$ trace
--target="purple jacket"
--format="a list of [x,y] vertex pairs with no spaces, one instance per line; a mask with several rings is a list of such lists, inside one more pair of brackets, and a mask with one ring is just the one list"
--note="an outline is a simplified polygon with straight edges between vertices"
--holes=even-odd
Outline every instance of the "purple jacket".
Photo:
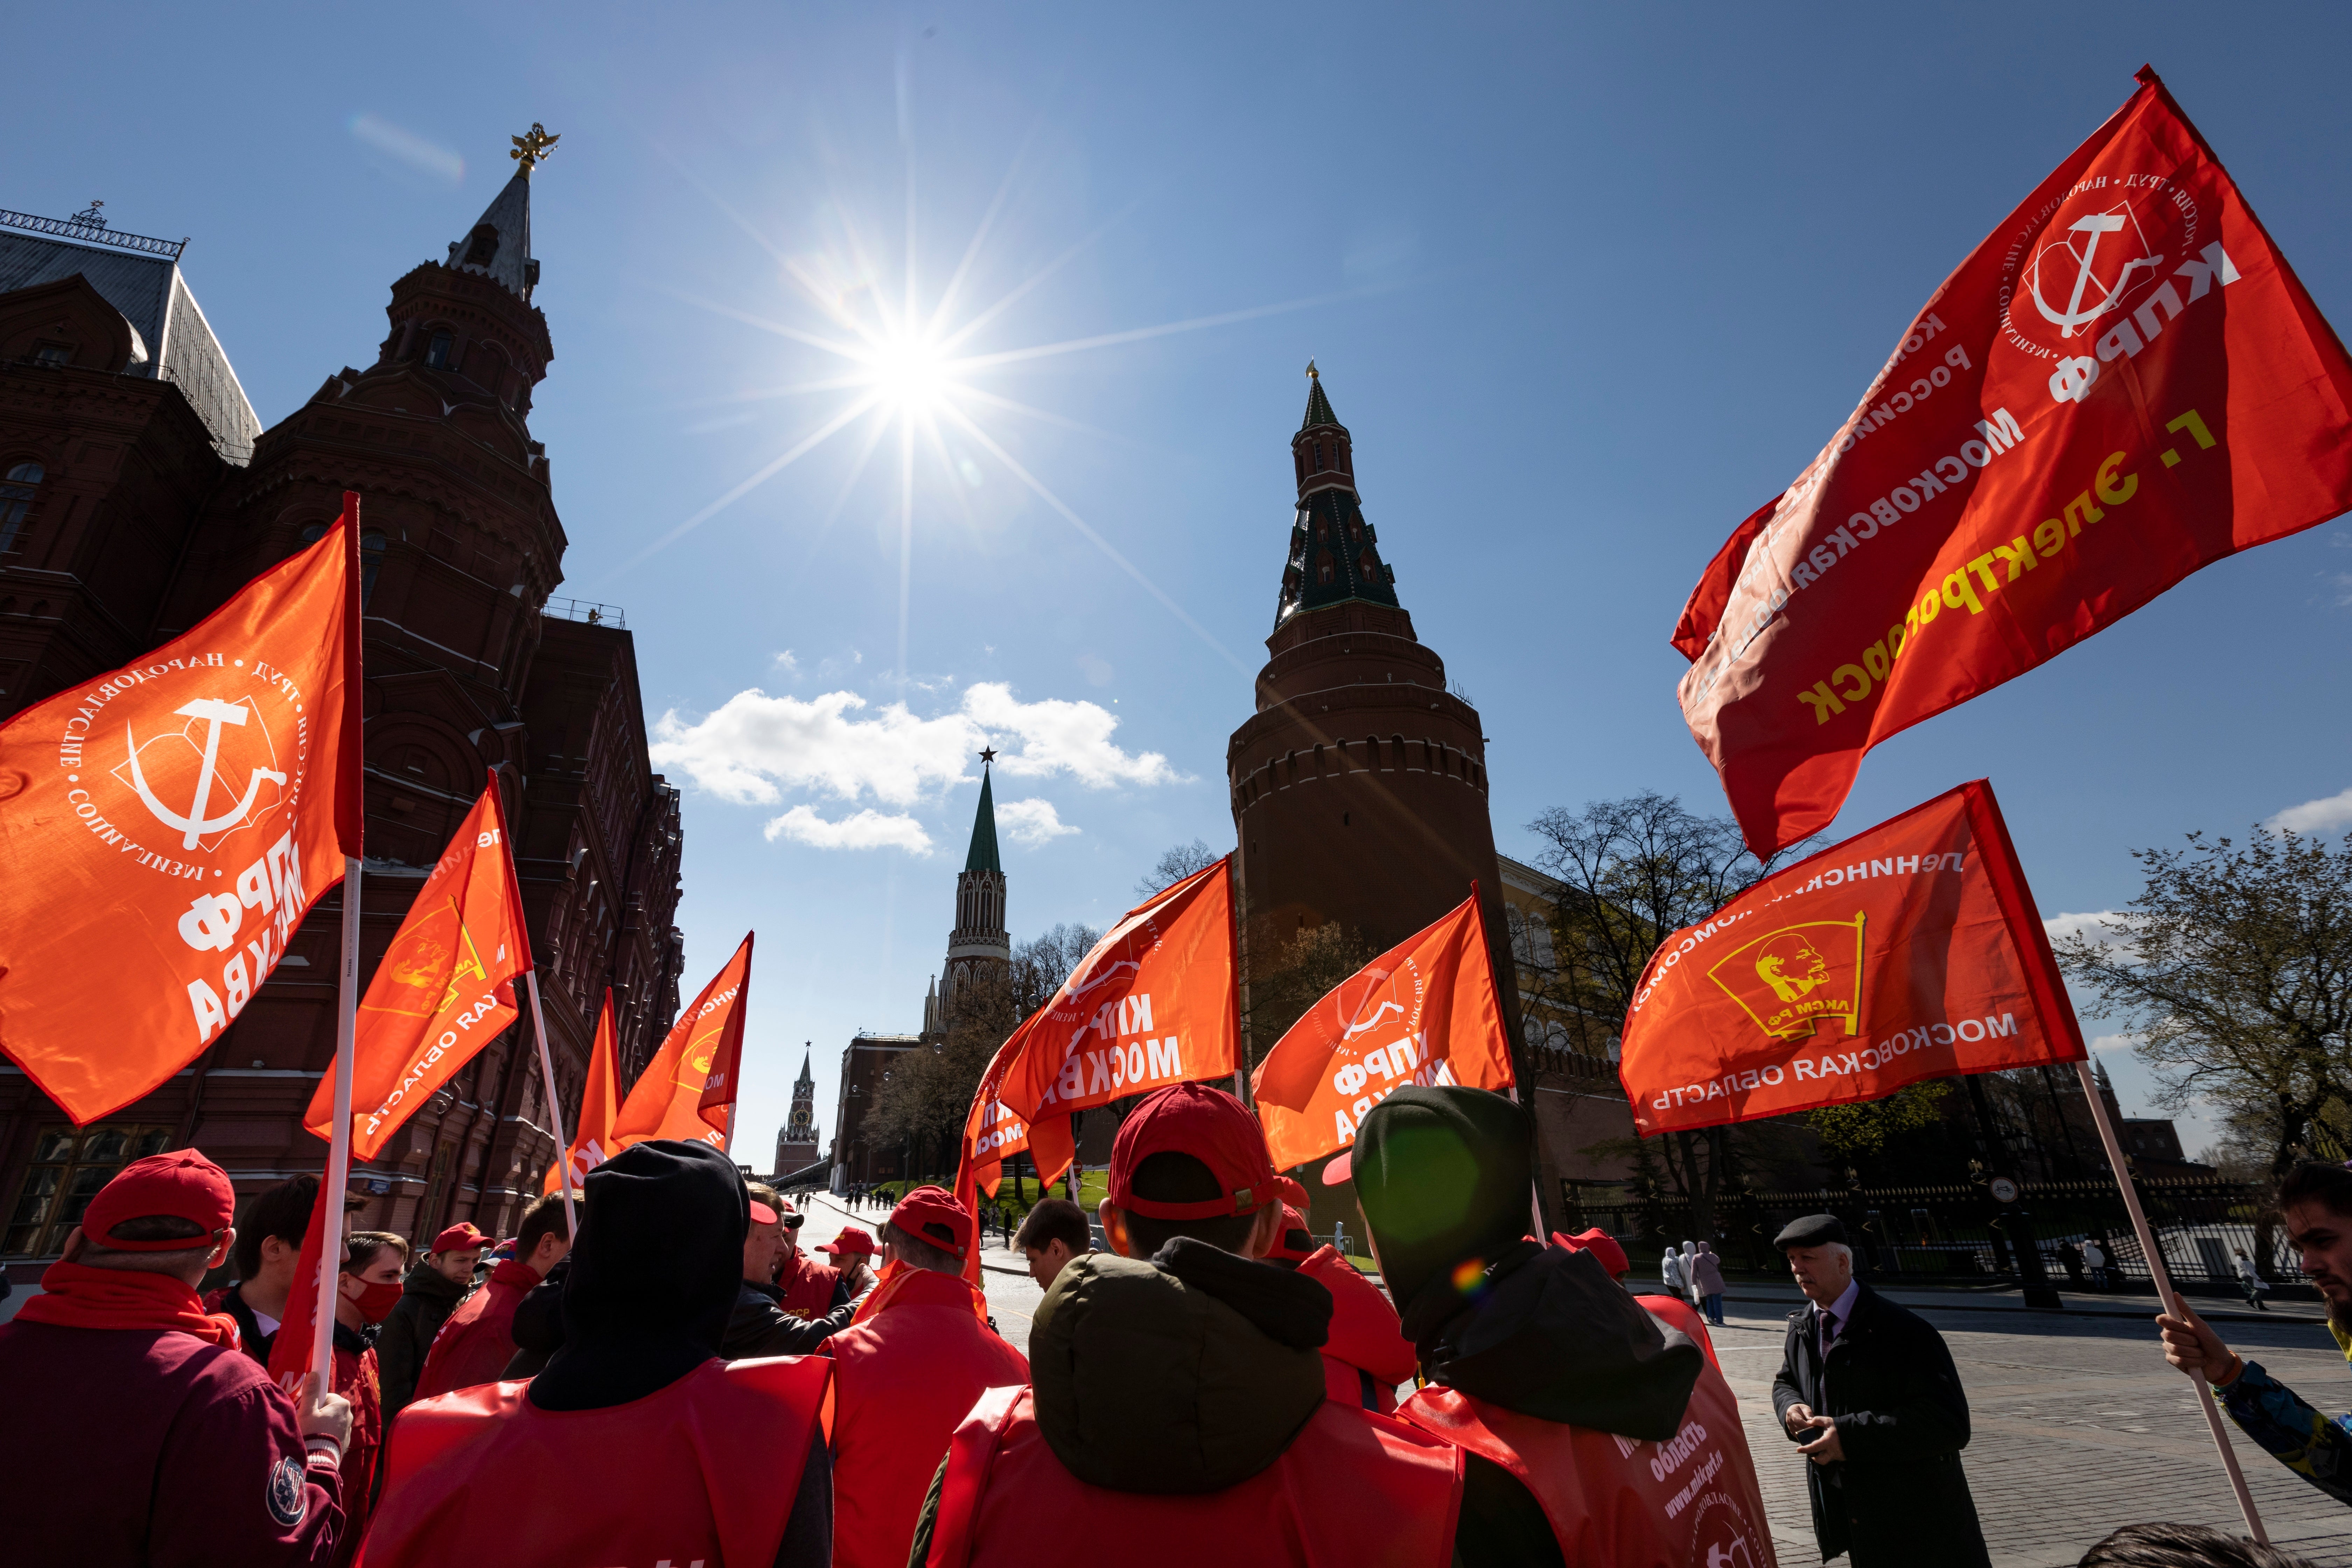
[[10,1500],[5,1528],[11,1561],[97,1568],[258,1568],[329,1563],[343,1521],[338,1473],[323,1463],[308,1468],[292,1401],[249,1356],[177,1331],[81,1329],[17,1320],[0,1329],[0,1469]]

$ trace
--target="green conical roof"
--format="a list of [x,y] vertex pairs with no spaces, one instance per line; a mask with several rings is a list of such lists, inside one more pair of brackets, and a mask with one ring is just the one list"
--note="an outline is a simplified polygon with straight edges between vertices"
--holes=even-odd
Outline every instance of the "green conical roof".
[[984,763],[982,788],[979,799],[974,826],[965,868],[966,872],[985,871],[1003,874],[998,847],[992,805],[992,792],[989,769]]
[[1336,426],[1339,425],[1318,377],[1310,376],[1310,393],[1300,430],[1304,431],[1321,426]]

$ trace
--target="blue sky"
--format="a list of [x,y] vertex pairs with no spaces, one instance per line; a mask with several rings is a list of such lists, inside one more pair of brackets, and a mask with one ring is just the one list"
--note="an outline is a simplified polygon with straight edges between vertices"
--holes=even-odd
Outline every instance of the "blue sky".
[[[1404,604],[1485,716],[1498,845],[1531,855],[1522,825],[1545,807],[1654,787],[1720,810],[1720,792],[1678,718],[1669,629],[1696,574],[1728,531],[1819,448],[1935,284],[2155,63],[2331,318],[2352,312],[2352,236],[2341,78],[2352,12],[2187,6],[1910,6],[1887,16],[1734,9],[1181,6],[1152,16],[1086,6],[488,7],[55,7],[12,20],[17,71],[0,114],[11,157],[0,205],[60,216],[100,196],[118,227],[194,239],[184,266],[265,424],[282,418],[339,366],[373,361],[389,282],[459,236],[508,175],[507,137],[541,120],[563,141],[535,183],[534,242],[556,355],[532,416],[572,543],[565,592],[625,606],[666,769],[686,787],[688,994],[757,927],[744,1147],[766,1150],[810,1039],[826,1127],[840,1050],[854,1029],[910,1030],[943,950],[986,734],[1013,764],[1000,773],[1013,933],[1114,916],[1169,843],[1232,838],[1220,770],[1270,628],[1293,494],[1287,445],[1318,360]],[[2138,886],[2129,849],[2250,825],[2352,790],[2345,719],[2352,533],[2340,521],[2216,566],[2079,650],[1875,752],[1834,831],[1855,831],[1972,775],[1993,779],[2045,913],[2111,910]],[[897,399],[808,444],[859,398],[823,340],[903,310],[911,296],[975,360],[904,449]],[[2147,1077],[2112,1055],[2127,1110],[2146,1106]],[[2352,797],[2305,820],[2352,822]]]

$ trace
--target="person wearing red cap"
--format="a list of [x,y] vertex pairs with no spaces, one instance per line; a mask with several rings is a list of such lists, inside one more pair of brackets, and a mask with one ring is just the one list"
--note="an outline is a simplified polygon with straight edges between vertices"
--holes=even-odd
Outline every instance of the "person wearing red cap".
[[298,1402],[241,1350],[233,1319],[204,1310],[194,1285],[233,1250],[235,1196],[226,1174],[194,1149],[133,1161],[94,1196],[36,1295],[0,1332],[0,1465],[10,1500],[5,1527],[10,1561],[92,1568],[155,1564],[329,1564],[345,1531],[339,1466],[352,1421],[346,1400],[310,1386]]
[[404,1278],[402,1296],[380,1327],[376,1343],[383,1415],[389,1420],[414,1397],[419,1373],[439,1330],[470,1290],[474,1271],[488,1238],[467,1221],[446,1227]]
[[1032,1387],[991,1389],[958,1426],[913,1544],[931,1568],[1075,1568],[1114,1555],[1152,1564],[1362,1563],[1399,1568],[1447,1565],[1461,1495],[1462,1456],[1448,1445],[1377,1413],[1328,1397],[1323,1349],[1333,1315],[1332,1292],[1317,1279],[1265,1263],[1285,1226],[1275,1173],[1258,1124],[1238,1100],[1216,1089],[1185,1083],[1146,1094],[1118,1129],[1099,1217],[1111,1251],[1076,1258],[1062,1270],[1037,1312],[1031,1338]]
[[730,1360],[817,1352],[830,1337],[849,1324],[855,1308],[845,1301],[814,1319],[797,1316],[783,1309],[783,1289],[773,1282],[782,1249],[790,1235],[783,1217],[792,1205],[766,1184],[748,1183],[749,1220],[743,1251],[742,1283],[720,1347],[720,1355]]
[[973,1216],[961,1202],[940,1186],[921,1186],[906,1193],[881,1228],[882,1275],[852,1324],[826,1346],[835,1364],[836,1404],[833,1438],[835,1517],[835,1562],[843,1568],[898,1568],[906,1563],[927,1487],[957,1425],[988,1388],[1025,1384],[1030,1374],[1026,1360],[987,1325],[985,1297],[961,1275],[976,1238]]
[[1316,1246],[1303,1213],[1286,1203],[1283,1207],[1284,1229],[1265,1261],[1319,1280],[1332,1294],[1334,1310],[1328,1338],[1323,1349],[1328,1398],[1392,1415],[1397,1405],[1395,1388],[1412,1378],[1416,1364],[1413,1347],[1402,1334],[1397,1311],[1387,1297],[1331,1245]]
[[517,1349],[511,1328],[516,1309],[523,1298],[570,1249],[570,1233],[561,1194],[546,1194],[533,1201],[524,1213],[513,1256],[499,1261],[483,1288],[472,1293],[453,1310],[434,1341],[418,1378],[414,1398],[420,1400],[499,1379]]
[[789,1200],[777,1196],[772,1203],[782,1223],[774,1277],[782,1310],[787,1315],[805,1321],[819,1320],[851,1303],[853,1296],[837,1268],[814,1262],[800,1250],[797,1236],[806,1219]]
[[820,1244],[811,1250],[826,1253],[834,1259],[832,1266],[839,1274],[842,1285],[853,1300],[862,1297],[874,1288],[877,1278],[869,1261],[878,1256],[876,1241],[870,1233],[859,1226],[848,1226],[831,1243]]
[[1721,1366],[1707,1327],[1697,1310],[1687,1301],[1675,1296],[1633,1290],[1628,1281],[1632,1271],[1630,1260],[1618,1242],[1596,1226],[1574,1236],[1555,1232],[1550,1238],[1553,1245],[1570,1251],[1590,1250],[1613,1279],[1633,1295],[1635,1300],[1664,1326],[1685,1334],[1703,1350],[1711,1364]]

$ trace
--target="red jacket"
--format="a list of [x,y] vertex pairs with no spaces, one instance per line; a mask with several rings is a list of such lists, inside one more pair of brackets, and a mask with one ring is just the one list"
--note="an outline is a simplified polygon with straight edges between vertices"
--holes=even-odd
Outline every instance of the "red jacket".
[[354,1354],[346,1342],[358,1342],[357,1335],[337,1324],[332,1369],[333,1389],[351,1402],[352,1424],[341,1470],[341,1490],[348,1522],[333,1560],[338,1566],[353,1562],[367,1523],[382,1439],[382,1411],[376,1354],[371,1346]]
[[541,1411],[529,1403],[526,1382],[498,1383],[412,1404],[401,1412],[389,1447],[387,1481],[361,1555],[365,1568],[443,1568],[485,1556],[519,1564],[720,1564],[768,1568],[782,1543],[829,1384],[830,1364],[819,1357],[728,1362],[712,1359],[650,1396],[606,1408],[564,1412]]
[[805,1254],[796,1251],[784,1265],[776,1282],[782,1294],[780,1306],[786,1314],[804,1320],[823,1317],[834,1308],[841,1279],[839,1269],[812,1263]]
[[1036,1425],[1029,1388],[991,1390],[954,1433],[927,1564],[932,1568],[1097,1568],[1108,1558],[1129,1568],[1195,1568],[1245,1563],[1253,1568],[1446,1568],[1461,1497],[1462,1458],[1450,1447],[1395,1420],[1325,1401],[1272,1465],[1246,1481],[1204,1495],[1119,1492],[1078,1480],[1059,1462]]
[[482,1288],[473,1292],[450,1313],[436,1338],[418,1377],[415,1396],[419,1400],[499,1380],[516,1350],[511,1331],[514,1314],[523,1297],[541,1280],[539,1272],[510,1258],[499,1263]]
[[1698,1376],[1676,1438],[1661,1444],[1517,1414],[1451,1389],[1424,1386],[1399,1407],[1401,1418],[1507,1469],[1527,1488],[1545,1512],[1568,1568],[1777,1568],[1763,1504],[1735,1400],[1720,1373],[1709,1365]]
[[244,1352],[174,1331],[70,1328],[20,1320],[0,1328],[0,1489],[9,1500],[3,1530],[10,1563],[99,1568],[326,1568],[344,1529],[338,1473],[325,1463],[308,1467],[291,1399]]
[[835,1365],[835,1414],[833,1430],[836,1568],[903,1568],[928,1487],[958,1425],[987,1389],[1028,1383],[1026,1358],[982,1324],[973,1309],[974,1289],[958,1277],[919,1270],[903,1280],[874,1316],[836,1334],[825,1347]]
[[1334,1308],[1328,1342],[1323,1350],[1328,1398],[1347,1405],[1391,1415],[1396,1407],[1395,1388],[1413,1377],[1417,1364],[1415,1348],[1402,1334],[1399,1315],[1384,1293],[1328,1244],[1298,1265],[1298,1272],[1321,1281],[1332,1294]]

